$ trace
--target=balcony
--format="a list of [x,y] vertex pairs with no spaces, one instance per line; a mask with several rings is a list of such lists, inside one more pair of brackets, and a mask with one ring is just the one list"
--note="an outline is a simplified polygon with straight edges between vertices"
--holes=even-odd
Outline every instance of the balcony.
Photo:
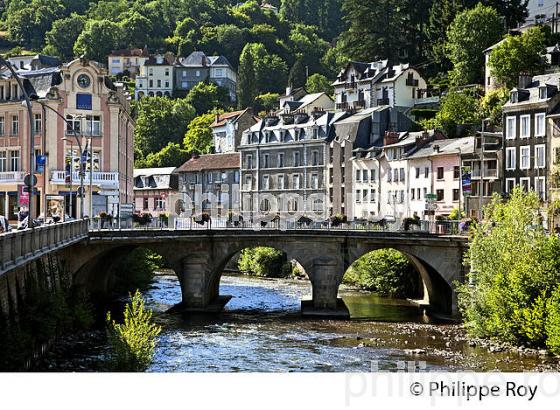
[[[105,189],[119,189],[119,172],[93,172],[93,180],[92,178],[93,185]],[[51,182],[58,184],[66,184],[66,175],[65,171],[53,171],[51,178]],[[80,176],[78,171],[74,171],[71,176],[72,186],[80,186]],[[87,170],[84,175],[84,185],[90,185],[90,174]]]
[[13,171],[9,172],[0,172],[0,184],[9,183],[22,183],[24,179],[25,173],[20,171]]
[[358,100],[353,103],[353,108],[356,109],[361,109],[365,108],[366,104],[365,100]]
[[344,111],[348,111],[350,107],[348,102],[342,102],[340,103],[336,103],[336,110]]
[[355,81],[345,82],[345,89],[348,90],[352,90],[356,89],[356,83]]
[[[496,169],[491,169],[485,168],[484,171],[484,178],[498,178],[498,170]],[[481,170],[478,168],[472,169],[472,173],[471,177],[474,178],[480,178],[481,176]]]
[[390,105],[390,103],[389,98],[383,98],[381,99],[377,99],[377,105],[380,106]]

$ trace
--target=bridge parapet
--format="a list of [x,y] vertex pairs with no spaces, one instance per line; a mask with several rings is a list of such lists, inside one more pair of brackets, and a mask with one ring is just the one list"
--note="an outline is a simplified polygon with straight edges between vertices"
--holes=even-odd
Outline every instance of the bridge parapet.
[[32,261],[44,255],[88,238],[88,220],[79,220],[75,221],[41,226],[33,230],[29,229],[7,233],[0,235],[0,276],[9,271]]

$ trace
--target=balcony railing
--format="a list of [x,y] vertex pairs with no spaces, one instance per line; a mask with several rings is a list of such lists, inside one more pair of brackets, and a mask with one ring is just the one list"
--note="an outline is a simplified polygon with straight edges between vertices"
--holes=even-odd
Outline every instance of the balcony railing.
[[3,183],[18,183],[23,182],[25,174],[24,172],[16,171],[12,171],[10,172],[0,172],[0,184]]
[[357,109],[361,108],[365,108],[366,104],[365,100],[358,100],[353,103],[354,108]]
[[[105,188],[119,188],[119,172],[93,172],[93,176],[92,180],[93,184]],[[52,174],[51,181],[54,183],[63,184],[67,183],[65,171],[54,171]],[[74,171],[71,176],[72,186],[80,186],[80,176],[78,171]],[[90,174],[87,170],[84,174],[84,185],[88,185],[90,182]]]
[[[484,169],[484,177],[487,178],[497,178],[498,176],[498,170],[496,169]],[[481,170],[479,169],[473,169],[472,173],[472,177],[475,178],[480,178],[481,176]]]
[[377,105],[380,106],[386,105],[390,105],[390,103],[389,98],[382,98],[377,100]]
[[343,102],[341,103],[336,103],[336,109],[339,110],[344,110],[344,111],[349,109],[349,103],[347,102]]
[[356,87],[356,82],[354,81],[349,81],[351,82],[346,82],[345,85],[345,89],[350,90],[355,89]]

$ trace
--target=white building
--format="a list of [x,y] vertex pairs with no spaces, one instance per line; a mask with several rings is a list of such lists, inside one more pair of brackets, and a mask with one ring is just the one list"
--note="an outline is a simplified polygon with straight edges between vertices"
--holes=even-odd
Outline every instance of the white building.
[[108,70],[111,75],[115,75],[124,73],[128,74],[130,78],[134,78],[140,73],[143,66],[149,58],[149,53],[147,47],[142,48],[144,49],[131,49],[113,50],[108,57]]
[[379,165],[378,156],[382,150],[376,147],[368,149],[358,149],[354,151],[355,156],[352,160],[353,182],[354,193],[353,200],[353,209],[351,213],[356,219],[372,220],[378,217],[380,208],[379,199]]
[[335,89],[335,101],[337,110],[361,109],[387,105],[393,107],[405,109],[413,107],[417,101],[425,97],[427,92],[427,86],[426,82],[419,72],[408,64],[403,64],[392,66],[388,65],[388,59],[369,63],[357,62],[351,62],[341,71],[333,85]]
[[144,96],[164,96],[171,97],[173,93],[174,67],[174,56],[170,54],[150,56],[141,68],[140,73],[136,78],[136,83],[135,98],[138,99]]

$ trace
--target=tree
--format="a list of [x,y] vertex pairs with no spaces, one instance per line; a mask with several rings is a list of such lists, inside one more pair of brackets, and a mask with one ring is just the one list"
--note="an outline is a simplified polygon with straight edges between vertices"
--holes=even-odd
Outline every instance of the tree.
[[119,21],[120,30],[123,34],[122,39],[122,43],[127,47],[144,47],[148,42],[153,30],[153,26],[151,21],[136,11],[129,11],[120,16],[120,23]]
[[145,159],[151,153],[156,153],[163,149],[168,143],[181,143],[189,123],[195,116],[195,109],[183,99],[172,100],[164,97],[145,97],[136,103],[137,115],[135,130],[135,148],[138,159]]
[[534,75],[542,71],[546,65],[545,52],[545,34],[543,30],[537,27],[529,30],[521,35],[509,35],[498,45],[492,51],[489,58],[489,64],[492,75],[496,78],[497,82],[506,86],[510,89],[517,85],[518,78],[521,73],[529,75]]
[[321,59],[324,55],[329,47],[329,44],[318,36],[316,27],[299,24],[293,27],[290,33],[290,42],[293,46],[293,51],[299,58],[304,66],[311,72],[324,72],[321,62]]
[[241,53],[238,73],[237,86],[237,95],[239,108],[243,108],[252,106],[254,99],[258,94],[258,90],[256,80],[256,76],[255,63],[253,59],[253,53],[251,49],[251,44],[247,44]]
[[267,113],[277,108],[279,100],[279,93],[267,93],[259,95],[255,99],[254,106],[256,112],[260,112],[263,111]]
[[105,61],[112,50],[117,49],[122,45],[123,32],[119,24],[106,20],[95,21],[91,20],[86,23],[85,28],[78,37],[74,46],[74,53],[76,56],[85,55],[87,58],[101,62]]
[[230,96],[228,90],[213,83],[200,82],[193,87],[189,92],[186,98],[187,103],[191,104],[195,109],[197,115],[204,114],[216,109],[228,109],[230,102]]
[[282,0],[280,10],[280,15],[282,19],[291,23],[296,23],[315,26],[319,29],[320,33],[330,40],[338,36],[344,27],[341,9],[342,0]]
[[68,17],[57,20],[53,23],[51,30],[46,33],[46,45],[44,51],[45,54],[57,56],[65,61],[69,61],[74,57],[73,46],[84,27],[85,21],[83,17],[76,14],[72,14]]
[[478,98],[466,92],[450,91],[441,100],[441,107],[433,120],[429,120],[423,124],[425,128],[443,128],[449,137],[453,137],[457,136],[458,126],[467,125],[472,125],[478,123],[481,119],[480,115],[479,102]]
[[501,126],[502,122],[503,105],[506,103],[509,98],[509,91],[505,86],[500,88],[489,92],[481,99],[480,103],[481,117],[484,118],[489,118],[493,125]]
[[540,200],[535,192],[526,193],[520,188],[516,188],[511,194],[509,200],[505,201],[496,196],[485,210],[485,220],[475,227],[465,261],[470,267],[469,283],[459,287],[459,305],[465,321],[465,326],[472,336],[496,339],[500,341],[543,348],[549,338],[554,339],[557,335],[557,303],[555,312],[552,308],[557,297],[558,284],[560,280],[560,241],[556,235],[547,235],[539,221],[540,211]]
[[21,43],[22,45],[34,48],[38,48],[42,46],[45,38],[45,33],[50,30],[54,21],[62,16],[64,11],[64,7],[60,0],[33,0],[28,4],[22,5],[17,3],[9,4],[6,23],[9,36],[11,40]]
[[303,87],[306,83],[307,80],[306,69],[301,59],[298,59],[292,67],[290,71],[288,81],[289,85],[295,88]]
[[189,159],[189,154],[186,150],[182,149],[179,144],[170,142],[157,153],[151,153],[147,155],[146,159],[140,162],[135,166],[141,165],[141,167],[150,168],[173,167],[178,167]]
[[203,154],[207,154],[211,152],[213,147],[213,135],[210,126],[215,119],[215,114],[210,113],[201,115],[193,119],[189,125],[183,141],[183,144],[186,151],[190,153]]
[[331,81],[323,75],[317,73],[310,76],[307,80],[305,86],[306,90],[310,93],[319,93],[323,92],[330,96],[334,95],[334,88]]
[[498,42],[502,34],[502,23],[501,18],[494,8],[483,6],[480,2],[476,7],[459,13],[447,31],[448,38],[445,48],[449,59],[453,65],[453,69],[450,74],[454,85],[463,85],[484,82],[484,50]]

